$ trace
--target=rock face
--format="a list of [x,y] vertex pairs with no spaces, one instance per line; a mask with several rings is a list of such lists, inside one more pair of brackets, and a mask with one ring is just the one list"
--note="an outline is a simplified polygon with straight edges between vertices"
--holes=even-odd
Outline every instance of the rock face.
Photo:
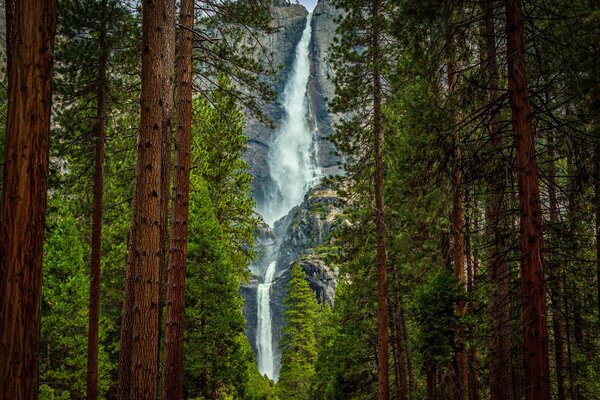
[[[303,269],[310,286],[320,303],[332,305],[338,280],[338,270],[322,259],[327,249],[321,248],[328,244],[334,231],[343,224],[343,211],[345,204],[332,189],[324,185],[319,185],[308,192],[302,204],[292,209],[288,215],[276,223],[273,231],[264,223],[256,229],[256,241],[257,261],[251,268],[252,276],[251,283],[243,288],[242,293],[245,299],[245,310],[247,334],[251,344],[256,352],[257,303],[256,298],[257,285],[262,281],[260,268],[267,264],[263,260],[276,259],[276,271],[270,296],[273,325],[273,340],[275,347],[279,342],[284,321],[284,301],[291,276],[291,266],[297,261]],[[271,254],[275,248],[279,248],[278,254]]]
[[[279,343],[284,322],[284,302],[293,264],[298,262],[305,272],[307,281],[320,302],[333,304],[339,272],[325,260],[326,248],[332,233],[343,222],[342,211],[345,205],[332,189],[324,185],[318,185],[306,194],[303,202],[274,224],[273,228],[261,223],[255,231],[257,259],[250,267],[252,279],[242,290],[245,301],[246,332],[253,349],[257,354],[257,287],[262,283],[268,265],[275,262],[275,271],[269,294],[274,362],[277,367],[280,363]],[[273,63],[281,66],[271,83],[278,94],[278,102],[264,106],[263,111],[272,122],[273,128],[251,117],[246,124],[246,133],[249,138],[245,159],[250,164],[253,177],[253,196],[259,210],[264,208],[274,184],[271,180],[269,165],[269,148],[278,132],[277,128],[285,117],[282,102],[285,87],[293,67],[297,47],[306,24],[308,12],[303,6],[291,4],[286,0],[274,0],[271,10],[274,26],[279,29],[275,34],[259,37],[260,44],[271,52]],[[334,96],[334,86],[330,79],[332,68],[330,61],[330,47],[334,40],[338,13],[329,0],[320,0],[311,19],[312,34],[309,46],[310,68],[306,95],[308,124],[313,133],[318,168],[324,176],[340,173],[339,157],[335,155],[333,144],[327,140],[332,133],[336,119],[329,112],[328,103]]]
[[[254,177],[253,186],[253,196],[259,207],[265,200],[272,183],[269,171],[268,158],[269,147],[276,132],[277,127],[284,117],[284,111],[281,104],[284,88],[292,68],[296,49],[306,23],[308,12],[303,6],[290,3],[286,0],[275,0],[271,8],[273,26],[278,29],[275,33],[259,38],[260,43],[271,52],[273,65],[280,67],[272,82],[272,86],[278,95],[276,103],[264,105],[263,110],[275,127],[270,127],[253,117],[249,118],[246,125],[245,132],[249,139],[245,158],[251,167],[251,173]],[[328,76],[331,71],[331,66],[328,60],[330,54],[329,49],[335,34],[335,24],[334,20],[339,13],[331,4],[331,0],[320,0],[316,8],[312,19],[311,60],[311,70],[308,86],[308,93],[310,112],[309,124],[317,130],[319,165],[325,174],[334,174],[339,172],[339,158],[334,153],[333,145],[327,139],[333,132],[334,121],[328,112],[327,101],[333,98],[333,85]]]
[[311,73],[308,86],[309,97],[311,108],[315,117],[315,123],[318,130],[319,156],[319,164],[326,175],[336,174],[340,172],[339,158],[335,153],[333,144],[326,139],[333,133],[334,126],[337,121],[336,116],[330,113],[327,104],[334,96],[334,87],[331,77],[333,73],[333,68],[330,61],[331,47],[334,41],[337,25],[337,19],[341,16],[341,12],[333,6],[332,0],[320,0],[313,12],[313,33],[311,45]]

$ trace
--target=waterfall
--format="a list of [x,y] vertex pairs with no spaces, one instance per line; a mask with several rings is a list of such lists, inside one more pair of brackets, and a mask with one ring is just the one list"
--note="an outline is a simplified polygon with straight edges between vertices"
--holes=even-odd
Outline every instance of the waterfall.
[[265,374],[271,378],[275,378],[275,374],[272,339],[272,323],[270,305],[270,290],[273,277],[275,270],[276,261],[272,261],[265,272],[264,283],[258,285],[257,294],[257,310],[258,314],[257,323],[257,333],[258,367],[261,374]]
[[[307,100],[307,87],[310,71],[310,42],[312,33],[311,24],[312,14],[308,13],[306,24],[296,50],[294,62],[291,73],[286,83],[283,95],[284,118],[271,143],[268,158],[270,175],[274,184],[266,201],[258,211],[263,215],[264,219],[271,227],[294,207],[301,203],[307,190],[320,180],[320,170],[318,166],[316,128],[310,129],[309,119],[315,120]],[[276,357],[278,346],[273,343],[273,325],[271,313],[270,292],[275,274],[281,240],[277,239],[272,254],[264,265],[268,265],[263,274],[263,283],[259,284],[257,290],[257,324],[256,343],[258,368],[261,374],[265,374],[277,382],[279,367]]]
[[312,33],[311,24],[312,14],[308,13],[306,25],[296,49],[294,64],[283,94],[283,105],[285,116],[271,144],[268,156],[270,174],[274,185],[262,210],[259,210],[268,224],[273,226],[274,222],[287,214],[291,208],[301,203],[307,190],[317,182],[320,176],[316,154],[316,146],[313,146],[314,131],[310,129],[308,121],[310,109],[307,104],[306,92],[310,71],[310,42]]

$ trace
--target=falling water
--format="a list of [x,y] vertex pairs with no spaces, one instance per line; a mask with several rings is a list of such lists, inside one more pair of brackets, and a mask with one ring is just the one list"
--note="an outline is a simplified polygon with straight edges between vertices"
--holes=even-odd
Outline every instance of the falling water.
[[[296,50],[295,58],[291,74],[285,86],[283,97],[283,105],[285,112],[285,117],[271,144],[268,159],[271,177],[274,185],[266,202],[259,211],[270,226],[274,226],[275,221],[288,214],[293,207],[299,205],[308,189],[317,183],[320,178],[320,171],[317,162],[316,128],[312,131],[308,122],[311,111],[307,104],[307,87],[310,70],[309,50],[311,35],[311,22],[312,14],[308,13],[306,24]],[[263,283],[258,285],[257,294],[257,359],[259,371],[276,381],[278,377],[278,367],[275,356],[277,348],[273,346],[273,331],[270,300],[270,291],[276,270],[276,261],[278,257],[280,240],[277,240],[273,254],[264,273]]]
[[312,32],[311,27],[312,14],[308,13],[306,25],[297,47],[292,71],[284,89],[283,102],[285,116],[270,147],[268,158],[270,174],[275,187],[271,190],[269,198],[261,211],[266,222],[271,226],[279,219],[287,214],[291,208],[301,203],[305,192],[319,180],[319,169],[317,165],[313,143],[314,135],[308,124],[309,107],[307,105],[306,93],[310,70],[309,46]]
[[261,374],[265,374],[271,378],[275,376],[273,351],[272,344],[272,334],[270,302],[270,290],[275,268],[276,262],[272,261],[265,272],[264,283],[258,285],[257,294],[258,325],[257,332],[258,367]]

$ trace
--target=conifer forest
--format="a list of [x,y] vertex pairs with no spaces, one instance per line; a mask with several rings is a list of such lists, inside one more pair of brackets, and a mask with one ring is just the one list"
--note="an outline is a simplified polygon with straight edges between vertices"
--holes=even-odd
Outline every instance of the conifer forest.
[[600,0],[0,0],[0,400],[600,400]]

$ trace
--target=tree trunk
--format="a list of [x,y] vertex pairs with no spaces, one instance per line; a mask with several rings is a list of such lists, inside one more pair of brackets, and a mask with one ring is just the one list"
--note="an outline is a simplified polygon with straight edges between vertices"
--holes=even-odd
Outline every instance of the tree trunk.
[[[563,307],[561,283],[561,279],[562,273],[560,265],[556,260],[556,256],[551,253],[548,268],[552,276],[552,284],[550,293],[552,309],[552,316],[554,335],[554,345],[556,364],[557,388],[557,400],[566,400],[566,392],[564,374],[565,369],[564,350],[564,327],[562,311]],[[553,133],[550,132],[548,140],[548,156],[549,160],[548,183],[550,218],[550,223],[555,231],[558,222],[558,205],[556,193],[555,151],[555,143]]]
[[167,316],[164,347],[165,351],[164,378],[162,400],[180,400],[182,396],[183,372],[184,307],[185,299],[185,285],[189,211],[190,177],[191,128],[192,122],[192,57],[194,0],[182,0],[180,6],[179,58],[178,63],[177,132],[175,147],[175,157],[171,232],[170,237],[170,254],[167,275]]
[[[454,163],[452,177],[453,201],[452,218],[453,258],[454,272],[462,287],[466,292],[465,255],[463,199],[462,190],[462,150],[460,140],[460,134],[457,128],[457,118],[456,111],[452,111],[453,119],[452,133],[454,137]],[[456,329],[455,338],[455,359],[456,377],[457,399],[462,400],[468,400],[469,396],[468,381],[468,358],[465,340],[466,333],[463,325],[459,324]],[[457,82],[456,72],[453,61],[447,63],[448,95],[450,98]],[[454,36],[448,27],[448,39],[449,57],[453,57],[454,49]],[[466,316],[466,302],[460,302],[456,308],[457,315]]]
[[164,98],[164,112],[162,126],[161,153],[161,185],[160,189],[161,193],[160,218],[160,239],[161,253],[159,269],[159,301],[157,325],[158,339],[157,367],[160,375],[161,371],[160,362],[160,351],[163,316],[163,311],[165,303],[165,294],[166,272],[169,254],[167,250],[169,222],[169,190],[171,182],[171,167],[173,127],[172,123],[173,115],[173,104],[174,80],[173,73],[175,54],[175,44],[176,40],[175,31],[175,21],[176,19],[174,1],[169,1],[166,5],[166,17],[169,22],[166,26],[161,37],[163,41],[162,50],[165,58],[164,62],[168,67],[167,77],[165,83],[166,87],[165,92],[170,94]]
[[100,53],[98,62],[97,103],[95,133],[95,161],[93,199],[92,233],[91,242],[90,289],[89,321],[88,332],[87,386],[87,400],[96,400],[97,396],[98,372],[99,318],[100,298],[100,281],[103,201],[103,169],[105,154],[104,148],[105,142],[105,111],[107,92],[107,81],[106,74],[108,46],[107,41],[107,0],[102,0],[101,7],[101,16],[99,38],[99,49]]
[[2,194],[0,213],[0,400],[21,400],[38,399],[38,383],[41,284],[49,155],[49,137],[52,93],[51,86],[52,49],[56,23],[56,2],[52,0],[36,0],[22,1],[8,0],[6,5],[8,56],[8,105]]
[[383,139],[381,106],[382,96],[381,78],[379,69],[380,57],[380,29],[376,20],[379,16],[380,10],[380,0],[373,0],[372,6],[374,22],[372,28],[373,88],[373,122],[375,154],[375,192],[376,214],[377,270],[378,304],[377,320],[378,332],[377,350],[378,356],[378,400],[389,400],[389,371],[388,348],[388,289],[387,256],[385,236],[384,204],[383,193],[383,160],[382,153]]
[[524,25],[520,0],[506,0],[508,77],[508,85],[515,143],[520,211],[520,234],[524,341],[523,355],[525,384],[525,400],[546,399],[550,397],[548,350],[547,315],[545,297],[544,265],[542,228],[543,226],[538,183],[538,171],[536,162],[535,143],[533,134],[532,119],[525,65]]
[[[377,320],[378,330],[377,352],[378,356],[378,400],[389,400],[389,373],[388,350],[388,292],[387,255],[385,237],[384,203],[383,196],[383,160],[382,153],[383,139],[381,105],[381,79],[378,67],[379,63],[379,46],[380,36],[378,23],[374,22],[372,28],[373,64],[374,68],[373,75],[374,88],[373,99],[374,113],[373,118],[375,157],[375,187],[377,260],[378,306]],[[380,6],[379,0],[373,0],[373,18],[379,18]]]
[[493,324],[493,328],[489,342],[489,362],[490,400],[513,400],[512,363],[512,349],[510,323],[510,307],[509,299],[510,273],[506,257],[507,248],[506,232],[509,228],[507,223],[506,176],[501,153],[504,145],[501,130],[498,67],[496,49],[496,34],[494,19],[495,0],[483,0],[483,7],[485,15],[484,35],[485,39],[485,58],[484,62],[488,75],[486,94],[490,135],[489,146],[491,154],[490,165],[487,175],[490,194],[489,203],[486,212],[487,235],[490,241],[487,246],[488,279],[491,286],[489,304],[489,313]]
[[401,303],[399,303],[400,307],[399,310],[400,325],[404,347],[403,349],[406,362],[408,373],[408,380],[409,390],[412,395],[416,390],[416,382],[414,376],[414,371],[412,363],[412,355],[408,338],[406,323],[404,316],[403,308]]
[[[472,222],[469,216],[469,212],[467,212],[465,220],[465,245],[467,261],[467,281],[468,303],[468,311],[471,315],[475,315],[475,300],[476,278],[479,267],[477,257],[474,253],[471,241],[472,232],[479,232],[478,227],[477,218],[474,218]],[[471,326],[467,335],[472,344],[468,352],[468,379],[469,396],[470,400],[479,400],[479,388],[480,382],[478,366],[478,352],[475,343],[473,328]],[[473,200],[473,195],[467,190],[466,203],[468,211],[477,211],[477,202]]]
[[[159,270],[161,257],[163,253],[160,240],[161,206],[162,142],[164,118],[167,106],[172,95],[169,89],[172,76],[172,64],[169,60],[168,54],[167,35],[175,21],[171,9],[174,5],[173,1],[156,2],[145,0],[143,4],[143,30],[141,116],[138,140],[136,174],[132,212],[133,225],[129,249],[130,267],[129,276],[131,293],[129,300],[126,295],[126,306],[130,308],[125,311],[124,319],[129,317],[131,354],[129,365],[120,365],[129,390],[118,390],[122,399],[155,399],[157,390],[159,337],[157,327],[159,323],[158,318],[160,275]],[[122,337],[129,327],[124,325],[122,329]],[[121,343],[121,351],[130,343]]]
[[597,285],[597,302],[598,322],[600,326],[600,142],[600,137],[598,137],[594,146],[595,154],[595,173],[594,182],[595,204],[594,210],[595,216],[595,230],[596,252],[596,263]]

